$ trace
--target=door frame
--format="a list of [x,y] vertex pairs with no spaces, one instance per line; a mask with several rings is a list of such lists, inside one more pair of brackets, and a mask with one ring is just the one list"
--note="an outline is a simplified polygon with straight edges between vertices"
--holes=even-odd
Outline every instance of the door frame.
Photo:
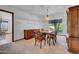
[[12,42],[14,42],[14,13],[6,10],[0,9],[0,11],[12,14]]

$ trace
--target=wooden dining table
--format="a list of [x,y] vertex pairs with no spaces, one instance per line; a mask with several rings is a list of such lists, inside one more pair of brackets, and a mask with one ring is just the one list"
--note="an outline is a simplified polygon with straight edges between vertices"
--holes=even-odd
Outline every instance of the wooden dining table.
[[43,34],[48,35],[56,35],[54,32],[50,31],[39,31]]
[[54,32],[50,31],[41,31],[42,34],[45,35],[45,38],[48,44],[48,36],[51,35],[52,35],[52,38],[53,36],[56,42],[56,34]]

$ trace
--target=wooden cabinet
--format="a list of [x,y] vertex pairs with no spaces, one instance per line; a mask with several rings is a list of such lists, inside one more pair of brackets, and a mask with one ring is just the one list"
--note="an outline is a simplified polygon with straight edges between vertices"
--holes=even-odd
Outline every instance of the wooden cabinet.
[[28,39],[33,38],[33,30],[24,30],[24,39]]
[[34,36],[34,31],[36,30],[40,30],[38,29],[27,29],[29,30],[24,30],[24,39],[28,40],[29,39],[33,38]]
[[68,21],[67,19],[68,23],[67,26],[68,24],[67,28],[68,26],[68,31],[67,31],[69,35],[68,39],[67,37],[68,50],[71,52],[75,53],[79,53],[79,6],[73,6],[75,7],[70,7],[68,12],[67,10],[67,15],[68,19],[67,17]]
[[79,38],[77,38],[69,37],[68,40],[68,47],[69,49],[68,50],[73,53],[79,53]]

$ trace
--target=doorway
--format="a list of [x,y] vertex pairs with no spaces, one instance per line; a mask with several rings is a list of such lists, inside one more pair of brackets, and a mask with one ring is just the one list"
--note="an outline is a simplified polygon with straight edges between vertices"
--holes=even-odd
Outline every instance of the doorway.
[[5,41],[9,43],[10,42],[14,42],[14,13],[12,12],[1,9],[0,10],[0,36],[1,40],[0,41],[3,40],[1,41]]

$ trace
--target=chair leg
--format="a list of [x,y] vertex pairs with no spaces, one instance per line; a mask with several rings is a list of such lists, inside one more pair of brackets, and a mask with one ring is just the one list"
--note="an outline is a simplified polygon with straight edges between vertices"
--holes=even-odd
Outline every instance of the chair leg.
[[36,46],[36,44],[37,40],[35,38],[35,42],[34,46]]
[[55,36],[55,44],[57,39]]
[[47,38],[47,45],[49,43]]
[[40,50],[42,47],[42,40],[40,43]]
[[49,44],[49,38],[47,38],[47,44]]
[[49,47],[50,45],[50,38],[49,40]]
[[44,45],[46,45],[46,40],[44,40]]
[[55,45],[55,40],[53,39],[52,39],[54,47]]
[[56,42],[57,39],[55,35],[53,42],[53,46],[54,44],[55,46]]

